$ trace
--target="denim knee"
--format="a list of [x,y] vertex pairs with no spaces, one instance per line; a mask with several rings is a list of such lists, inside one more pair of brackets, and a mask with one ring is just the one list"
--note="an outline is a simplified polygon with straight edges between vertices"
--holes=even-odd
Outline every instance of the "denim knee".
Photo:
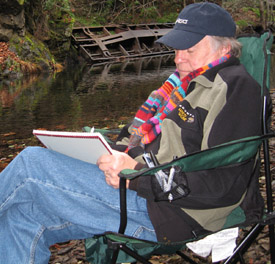
[[22,160],[25,165],[32,163],[36,161],[43,162],[44,159],[45,161],[46,156],[45,156],[46,154],[49,150],[43,147],[37,146],[29,146],[19,153],[18,158]]
[[40,155],[41,151],[46,150],[45,148],[38,146],[29,146],[27,147],[19,153],[20,156],[25,157],[37,157],[35,156]]

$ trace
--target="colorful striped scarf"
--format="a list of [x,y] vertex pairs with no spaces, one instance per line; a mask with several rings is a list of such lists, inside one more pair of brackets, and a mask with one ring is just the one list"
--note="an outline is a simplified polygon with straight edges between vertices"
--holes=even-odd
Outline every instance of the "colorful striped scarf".
[[177,71],[170,75],[163,85],[157,90],[152,92],[148,98],[141,106],[137,112],[133,121],[132,128],[129,145],[126,151],[136,146],[143,146],[150,143],[161,133],[161,128],[162,122],[171,111],[185,98],[188,86],[191,80],[198,76],[202,74],[209,69],[228,60],[231,54],[227,54],[219,59],[190,73],[185,77],[181,81],[178,71]]

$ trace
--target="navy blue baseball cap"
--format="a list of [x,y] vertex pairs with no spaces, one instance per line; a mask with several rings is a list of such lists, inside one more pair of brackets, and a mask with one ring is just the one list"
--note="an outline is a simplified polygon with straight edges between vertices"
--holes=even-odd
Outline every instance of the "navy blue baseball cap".
[[184,50],[189,48],[195,45],[207,35],[215,36],[230,37],[234,37],[236,32],[236,26],[230,14],[223,8],[216,4],[207,2],[197,3],[188,5],[182,10],[177,19],[174,28],[155,42],[161,43],[172,48],[179,50]]

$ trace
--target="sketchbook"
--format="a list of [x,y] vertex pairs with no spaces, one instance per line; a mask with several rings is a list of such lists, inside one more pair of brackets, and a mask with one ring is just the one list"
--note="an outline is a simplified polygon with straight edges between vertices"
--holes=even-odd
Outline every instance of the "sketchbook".
[[97,132],[67,132],[51,131],[37,130],[33,130],[33,134],[38,138],[45,147],[76,159],[95,164],[100,156],[104,154],[112,154],[112,150],[110,146],[101,134]]

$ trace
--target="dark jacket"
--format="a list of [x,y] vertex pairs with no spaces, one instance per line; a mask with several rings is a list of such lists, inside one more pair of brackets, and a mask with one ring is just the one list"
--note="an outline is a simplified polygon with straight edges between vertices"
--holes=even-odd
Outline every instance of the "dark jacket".
[[[152,150],[156,155],[160,163],[172,160],[174,156],[180,156],[208,148],[227,142],[245,137],[261,134],[261,93],[260,86],[246,71],[237,58],[232,57],[228,61],[209,70],[202,75],[197,77],[190,83],[186,98],[167,116],[162,125],[162,132],[156,140],[146,147],[146,151]],[[258,168],[255,164],[255,159],[247,162],[238,164],[233,166],[189,173],[186,174],[190,190],[190,194],[186,197],[171,202],[165,201],[156,202],[153,194],[151,177],[143,176],[130,181],[130,189],[134,190],[141,196],[147,199],[148,212],[157,234],[158,241],[173,241],[184,240],[209,231],[217,231],[223,227],[229,214],[236,208],[242,208],[248,222],[261,216],[263,203],[258,189]],[[137,160],[141,160],[138,156],[141,151],[138,147],[131,152]]]

